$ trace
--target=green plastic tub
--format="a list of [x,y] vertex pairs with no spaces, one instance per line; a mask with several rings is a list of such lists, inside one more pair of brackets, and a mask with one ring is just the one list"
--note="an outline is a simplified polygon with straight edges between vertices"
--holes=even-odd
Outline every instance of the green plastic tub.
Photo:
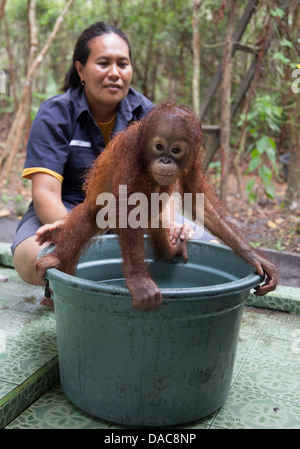
[[61,385],[67,397],[82,410],[108,421],[125,425],[153,427],[177,425],[201,419],[219,408],[226,400],[230,387],[244,302],[251,289],[261,283],[261,278],[253,272],[252,268],[234,255],[231,250],[221,245],[206,243],[194,240],[188,243],[189,262],[185,263],[180,260],[170,263],[151,261],[151,251],[147,252],[151,274],[163,291],[163,303],[158,310],[147,312],[138,311],[132,307],[131,296],[125,285],[118,241],[114,236],[108,235],[94,242],[80,260],[76,276],[71,276],[54,269],[48,269],[47,274],[54,299]]

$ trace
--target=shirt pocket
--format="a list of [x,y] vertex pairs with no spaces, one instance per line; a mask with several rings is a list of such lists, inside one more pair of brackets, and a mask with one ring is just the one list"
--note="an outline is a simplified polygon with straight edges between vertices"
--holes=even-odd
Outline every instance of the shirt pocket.
[[72,140],[69,145],[69,150],[68,165],[73,169],[77,171],[84,169],[94,162],[96,156],[91,142],[87,141],[77,140]]
[[72,140],[69,145],[69,154],[67,162],[65,166],[65,173],[68,173],[68,177],[74,177],[77,181],[82,182],[86,175],[90,167],[94,162],[96,158],[95,152],[91,142],[87,141],[79,140]]

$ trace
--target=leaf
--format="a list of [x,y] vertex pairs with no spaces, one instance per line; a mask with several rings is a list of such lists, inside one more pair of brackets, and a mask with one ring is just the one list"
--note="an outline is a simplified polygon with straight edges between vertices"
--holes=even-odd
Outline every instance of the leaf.
[[259,248],[262,244],[261,242],[250,242],[251,246],[255,248]]
[[277,224],[281,224],[285,221],[284,220],[281,216],[280,218],[277,218],[273,221]]
[[276,229],[277,227],[276,223],[272,222],[274,221],[269,220],[267,223],[267,226],[272,229]]
[[272,172],[268,166],[262,165],[259,170],[259,175],[264,183],[264,184],[268,184],[270,181],[272,177]]
[[252,159],[251,160],[249,164],[249,166],[247,172],[250,172],[254,170],[260,166],[261,162],[261,158],[262,157],[258,156]]
[[268,136],[262,136],[257,142],[257,143],[256,147],[260,154],[263,154],[267,149],[269,145],[269,140]]
[[251,159],[254,159],[260,156],[260,153],[257,148],[254,148],[251,152]]
[[280,18],[284,17],[285,13],[284,10],[278,7],[277,7],[273,10],[271,10],[271,15],[274,17],[280,17]]
[[10,211],[8,209],[2,208],[4,209],[0,209],[0,215],[1,219],[3,217],[5,217],[10,215]]
[[273,59],[278,60],[279,60],[285,64],[289,64],[290,63],[290,59],[286,58],[281,52],[276,52],[275,54],[274,52]]
[[266,193],[269,198],[274,199],[275,197],[275,189],[274,185],[270,182],[265,186]]
[[247,183],[246,188],[246,192],[248,196],[249,201],[251,202],[255,201],[257,196],[255,192],[253,191],[255,184],[255,179],[253,178]]
[[284,46],[288,47],[293,48],[293,46],[292,42],[284,38],[284,39],[281,40],[280,43],[283,47]]

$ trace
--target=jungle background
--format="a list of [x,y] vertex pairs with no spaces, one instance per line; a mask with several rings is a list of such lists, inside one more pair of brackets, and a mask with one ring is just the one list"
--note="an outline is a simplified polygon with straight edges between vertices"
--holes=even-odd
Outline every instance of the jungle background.
[[[246,232],[254,245],[300,254],[300,22],[300,0],[221,1],[211,0],[92,0],[0,0],[0,168],[1,174],[0,217],[19,219],[26,210],[31,198],[30,181],[21,178],[30,126],[40,105],[45,99],[60,93],[64,77],[71,63],[75,43],[82,30],[99,19],[121,28],[127,35],[132,45],[134,76],[132,86],[157,104],[169,99],[192,106],[202,120],[205,136],[204,144],[207,154],[204,163],[208,179],[225,202],[234,222]],[[246,11],[250,7],[252,12],[238,40],[236,32]],[[211,89],[217,72],[220,81]]]

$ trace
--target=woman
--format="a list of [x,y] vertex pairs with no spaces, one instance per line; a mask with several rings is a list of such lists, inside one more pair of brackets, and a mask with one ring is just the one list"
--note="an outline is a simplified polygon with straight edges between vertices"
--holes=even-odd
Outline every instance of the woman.
[[[130,122],[138,120],[145,116],[154,106],[148,99],[130,87],[132,76],[131,51],[129,42],[123,32],[102,22],[97,22],[82,32],[76,44],[73,57],[73,63],[66,77],[63,89],[65,93],[45,101],[41,106],[32,125],[28,143],[26,159],[22,176],[32,180],[32,202],[18,227],[12,248],[15,268],[21,277],[28,283],[43,285],[43,281],[35,273],[35,260],[44,245],[40,246],[35,234],[42,225],[62,220],[75,205],[83,201],[82,185],[87,170],[114,134],[125,129]],[[177,238],[179,232],[172,228],[170,239]]]

